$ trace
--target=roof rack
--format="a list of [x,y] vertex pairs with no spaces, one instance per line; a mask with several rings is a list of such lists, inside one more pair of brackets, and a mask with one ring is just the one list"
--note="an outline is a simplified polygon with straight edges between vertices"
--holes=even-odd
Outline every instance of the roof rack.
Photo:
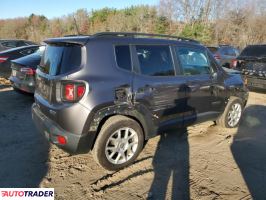
[[227,44],[219,44],[220,47],[225,46],[231,46],[233,45]]
[[91,36],[94,37],[102,37],[106,36],[117,37],[135,37],[139,36],[152,37],[170,38],[175,39],[179,41],[186,41],[200,44],[200,42],[196,40],[190,39],[188,38],[175,36],[163,34],[151,34],[147,33],[129,32],[100,32],[93,35]]
[[89,36],[91,35],[78,34],[72,34],[68,35],[64,35],[63,37],[71,37],[84,36]]

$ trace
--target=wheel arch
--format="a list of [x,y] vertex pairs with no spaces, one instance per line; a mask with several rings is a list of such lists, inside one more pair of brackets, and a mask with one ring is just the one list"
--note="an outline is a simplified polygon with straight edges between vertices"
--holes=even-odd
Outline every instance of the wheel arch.
[[135,108],[131,108],[130,109],[128,105],[112,105],[114,106],[110,106],[97,110],[99,111],[93,112],[95,113],[92,119],[89,127],[89,131],[95,132],[95,137],[94,135],[93,143],[91,149],[93,149],[96,140],[102,127],[107,120],[111,117],[121,115],[119,116],[124,116],[134,120],[139,124],[142,129],[144,138],[144,140],[147,140],[152,137],[156,135],[157,126],[155,124],[152,119],[152,116],[147,111],[143,110],[138,110]]

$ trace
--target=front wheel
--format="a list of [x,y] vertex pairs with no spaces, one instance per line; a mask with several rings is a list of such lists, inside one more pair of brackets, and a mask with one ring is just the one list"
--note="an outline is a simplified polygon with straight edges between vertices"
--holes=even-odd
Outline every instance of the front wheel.
[[113,116],[108,119],[103,125],[99,134],[96,140],[93,150],[93,154],[96,161],[103,167],[108,170],[118,170],[125,167],[129,165],[134,161],[141,151],[143,147],[144,140],[142,128],[140,126],[136,121],[130,118],[123,116]]
[[235,97],[231,97],[222,115],[218,118],[216,122],[217,124],[223,126],[221,127],[232,128],[236,127],[239,125],[241,117],[242,117],[243,109],[243,104],[240,98]]

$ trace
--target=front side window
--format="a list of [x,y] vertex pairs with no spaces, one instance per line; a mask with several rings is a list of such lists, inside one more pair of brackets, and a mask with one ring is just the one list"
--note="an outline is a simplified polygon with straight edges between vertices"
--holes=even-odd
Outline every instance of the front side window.
[[140,73],[144,75],[155,76],[174,76],[175,72],[171,54],[170,49],[170,47],[166,45],[150,45],[152,46],[144,45],[137,45],[136,48],[138,58],[140,67]]
[[117,66],[122,69],[129,71],[131,71],[131,62],[130,49],[129,45],[118,45],[120,46],[116,46],[115,49],[116,58]]
[[177,57],[180,61],[183,70],[183,74],[186,75],[193,75],[206,74],[210,74],[212,71],[212,69],[209,63],[209,61],[205,51],[200,49],[197,49],[182,47],[176,49]]

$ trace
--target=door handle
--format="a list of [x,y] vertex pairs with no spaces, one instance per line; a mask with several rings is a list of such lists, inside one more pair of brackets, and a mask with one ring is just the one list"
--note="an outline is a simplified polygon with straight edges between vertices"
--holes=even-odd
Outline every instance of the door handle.
[[147,84],[145,85],[144,86],[139,88],[138,91],[139,93],[143,93],[148,92],[149,93],[154,91],[156,89],[152,86]]
[[205,85],[207,86],[202,86],[201,85],[200,90],[205,91],[213,89],[213,86],[211,85]]

